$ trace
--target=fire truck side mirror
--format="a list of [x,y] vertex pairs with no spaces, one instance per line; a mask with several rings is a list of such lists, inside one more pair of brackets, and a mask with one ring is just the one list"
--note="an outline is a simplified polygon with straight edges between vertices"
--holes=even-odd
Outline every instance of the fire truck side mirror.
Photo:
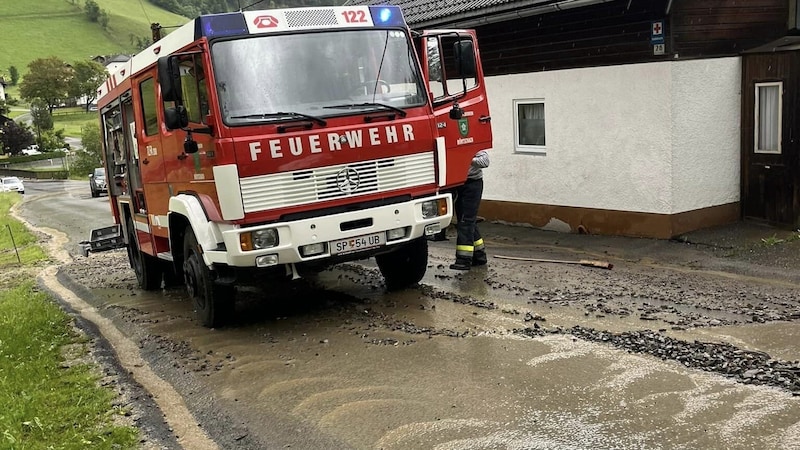
[[165,102],[173,101],[179,104],[182,103],[181,91],[181,83],[179,63],[177,57],[171,56],[166,56],[158,59],[158,80],[161,88],[162,100]]
[[457,102],[454,102],[449,114],[450,119],[457,120],[461,119],[463,116],[463,110]]
[[456,60],[456,64],[460,72],[460,78],[475,78],[477,73],[475,53],[473,43],[471,40],[466,39],[464,40],[460,40],[454,43],[454,53]]
[[175,107],[164,108],[165,126],[170,130],[186,128],[189,124],[188,113],[183,105],[179,105]]
[[198,152],[199,148],[198,144],[192,137],[190,132],[189,132],[183,143],[184,153],[189,154],[193,154]]

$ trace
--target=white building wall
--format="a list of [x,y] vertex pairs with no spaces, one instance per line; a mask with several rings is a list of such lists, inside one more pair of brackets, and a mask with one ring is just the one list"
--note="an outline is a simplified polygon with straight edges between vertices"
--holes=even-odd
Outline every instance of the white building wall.
[[[738,171],[738,133],[739,119],[739,58],[727,58],[718,60],[663,62],[563,70],[490,77],[487,81],[494,137],[491,167],[485,171],[484,199],[491,200],[652,213],[668,214],[737,201],[739,188]],[[541,153],[514,153],[514,99],[543,99],[545,103],[546,147]]]
[[688,61],[671,64],[673,82],[672,105],[673,127],[672,136],[673,146],[673,213],[736,202],[740,201],[741,122],[741,58],[726,58]]

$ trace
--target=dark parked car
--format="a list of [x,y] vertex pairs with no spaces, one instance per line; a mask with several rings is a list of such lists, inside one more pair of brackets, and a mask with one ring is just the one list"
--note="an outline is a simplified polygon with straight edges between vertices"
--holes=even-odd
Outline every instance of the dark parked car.
[[102,193],[108,193],[106,178],[105,168],[95,168],[93,172],[89,175],[89,179],[91,192],[92,197],[98,197]]

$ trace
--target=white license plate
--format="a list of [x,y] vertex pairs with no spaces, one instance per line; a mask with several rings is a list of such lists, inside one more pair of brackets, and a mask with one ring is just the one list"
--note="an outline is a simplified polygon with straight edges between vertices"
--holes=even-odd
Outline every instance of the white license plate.
[[333,241],[330,244],[330,250],[331,254],[341,254],[364,250],[381,246],[385,243],[385,233],[375,233],[375,234],[360,236],[352,238]]

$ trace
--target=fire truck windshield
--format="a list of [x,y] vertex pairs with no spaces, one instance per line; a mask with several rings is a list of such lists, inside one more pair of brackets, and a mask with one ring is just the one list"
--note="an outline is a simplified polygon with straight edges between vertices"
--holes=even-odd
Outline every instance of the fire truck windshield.
[[283,111],[290,111],[297,116],[325,117],[358,114],[374,111],[373,105],[394,110],[423,105],[428,100],[407,34],[398,30],[372,29],[368,30],[344,30],[282,35],[260,35],[255,37],[217,42],[213,44],[212,53],[215,80],[223,119],[230,125],[248,124],[272,120]]

